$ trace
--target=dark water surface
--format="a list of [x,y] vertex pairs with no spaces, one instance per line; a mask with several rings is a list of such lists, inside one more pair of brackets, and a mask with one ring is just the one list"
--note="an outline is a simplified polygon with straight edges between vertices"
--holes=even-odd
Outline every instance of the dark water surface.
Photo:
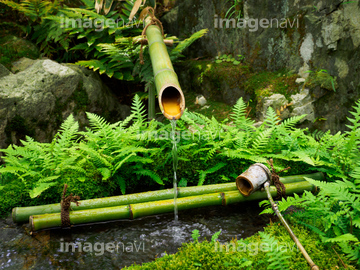
[[87,269],[120,269],[135,262],[139,264],[152,261],[154,258],[163,256],[165,252],[168,254],[175,253],[182,243],[192,241],[191,235],[193,230],[197,229],[200,233],[200,242],[206,237],[209,241],[212,235],[221,229],[222,231],[219,237],[220,242],[249,237],[261,229],[269,222],[268,216],[259,216],[260,209],[257,202],[252,203],[249,202],[227,206],[209,207],[183,211],[179,212],[179,220],[175,223],[173,213],[147,217],[131,221],[127,220],[74,227],[70,229],[56,229],[43,231],[30,235],[27,225],[15,225],[10,218],[0,221],[0,269]]

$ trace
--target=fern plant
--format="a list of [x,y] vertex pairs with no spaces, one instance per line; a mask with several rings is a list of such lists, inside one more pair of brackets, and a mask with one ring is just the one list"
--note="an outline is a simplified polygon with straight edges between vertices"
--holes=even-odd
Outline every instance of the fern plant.
[[289,269],[289,264],[288,260],[291,256],[286,255],[286,250],[281,249],[281,247],[279,250],[279,244],[275,237],[263,232],[259,232],[260,237],[261,235],[262,243],[264,244],[265,248],[264,252],[266,252],[266,256],[268,257],[268,264],[269,262],[267,269]]
[[36,142],[31,137],[26,137],[26,140],[21,142],[23,146],[10,145],[7,149],[0,150],[6,154],[4,158],[7,166],[0,168],[0,173],[6,173],[11,174],[24,184],[28,190],[31,198],[35,198],[52,186],[57,184],[57,180],[61,178],[66,171],[72,170],[76,171],[85,176],[86,172],[83,168],[77,165],[77,161],[80,156],[74,147],[75,143],[75,137],[79,127],[71,114],[66,121],[61,125],[60,130],[55,136],[52,142],[43,144]]

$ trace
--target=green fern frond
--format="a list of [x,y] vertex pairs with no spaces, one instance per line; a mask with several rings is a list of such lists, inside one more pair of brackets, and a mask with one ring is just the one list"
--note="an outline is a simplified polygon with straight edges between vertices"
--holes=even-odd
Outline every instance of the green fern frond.
[[198,186],[202,186],[205,180],[207,174],[210,174],[215,172],[219,170],[228,164],[224,163],[221,162],[219,163],[213,167],[208,169],[204,171],[202,170],[198,170],[199,174],[199,177]]
[[134,116],[133,118],[134,118],[136,122],[141,124],[146,120],[145,118],[146,114],[144,105],[143,105],[139,96],[137,95],[135,95],[131,109],[131,111]]
[[203,29],[193,34],[189,38],[182,41],[172,50],[171,51],[169,56],[170,56],[171,61],[174,61],[180,57],[181,57],[181,53],[194,42],[198,39],[204,36],[208,31],[208,29]]
[[254,140],[252,147],[252,150],[254,154],[257,154],[264,150],[264,149],[267,145],[270,137],[273,131],[273,128],[269,128],[257,135],[257,136]]
[[237,128],[243,130],[248,131],[246,132],[256,129],[253,125],[254,121],[246,117],[247,115],[246,109],[247,107],[246,103],[244,102],[242,97],[239,98],[239,99],[233,107],[233,111],[230,115],[234,122]]
[[142,169],[138,170],[135,170],[135,174],[142,176],[146,176],[149,177],[157,183],[161,185],[163,185],[164,184],[162,180],[157,174],[150,170]]
[[268,128],[273,129],[279,124],[281,120],[278,117],[278,116],[273,108],[269,106],[267,110],[266,115],[264,122],[264,124],[268,126]]

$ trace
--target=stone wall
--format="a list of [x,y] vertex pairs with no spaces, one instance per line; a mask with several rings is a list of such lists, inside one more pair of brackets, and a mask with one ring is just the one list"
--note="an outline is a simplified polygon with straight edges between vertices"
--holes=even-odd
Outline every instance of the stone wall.
[[[327,119],[315,124],[315,127],[324,130],[330,129],[334,131],[346,129],[346,117],[350,115],[348,111],[360,97],[360,2],[354,2],[334,0],[324,0],[316,2],[307,0],[260,0],[244,1],[239,7],[244,17],[239,21],[235,20],[235,29],[232,20],[226,29],[226,22],[222,20],[231,5],[231,1],[211,0],[186,0],[178,1],[177,6],[162,18],[167,33],[181,37],[185,37],[203,28],[208,28],[209,32],[206,36],[192,45],[186,55],[195,58],[201,57],[212,58],[219,54],[229,53],[244,55],[246,60],[255,71],[285,69],[298,73],[300,77],[307,78],[309,70],[316,71],[324,69],[337,80],[336,92],[318,87],[310,88],[310,94],[314,99],[315,118]],[[245,21],[248,27],[243,27]]]

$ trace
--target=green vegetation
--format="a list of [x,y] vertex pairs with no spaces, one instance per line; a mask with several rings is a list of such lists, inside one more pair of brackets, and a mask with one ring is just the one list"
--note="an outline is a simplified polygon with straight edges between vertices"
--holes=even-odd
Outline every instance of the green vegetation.
[[288,99],[290,99],[290,96],[298,92],[298,87],[295,82],[295,81],[298,76],[297,74],[292,74],[284,70],[280,70],[276,72],[263,72],[255,74],[252,74],[249,78],[245,83],[245,90],[250,93],[254,92],[259,102],[262,97],[272,96],[270,95],[277,93],[284,95]]
[[[350,260],[359,260],[359,229],[360,207],[359,186],[360,178],[358,149],[360,142],[359,134],[360,116],[360,101],[356,104],[355,111],[351,112],[349,131],[332,135],[328,132],[318,132],[311,134],[305,129],[295,128],[296,123],[305,116],[297,116],[281,122],[272,108],[268,108],[267,117],[262,125],[256,129],[253,125],[253,121],[246,117],[246,105],[241,98],[234,107],[230,122],[226,119],[219,123],[214,117],[210,119],[200,114],[186,111],[178,123],[175,138],[178,142],[179,170],[182,185],[194,185],[211,184],[231,181],[251,164],[255,162],[266,163],[266,159],[273,158],[277,172],[290,165],[291,169],[287,174],[299,174],[316,170],[327,173],[329,183],[308,180],[321,188],[318,196],[307,193],[302,197],[290,197],[280,203],[280,210],[284,210],[293,205],[305,209],[293,214],[293,222],[306,226],[318,234],[324,246],[337,243]],[[171,187],[172,164],[171,156],[172,142],[169,123],[161,123],[154,120],[147,123],[144,108],[140,100],[136,95],[132,109],[132,114],[125,120],[111,125],[101,117],[88,113],[91,129],[78,133],[78,125],[71,115],[63,124],[60,130],[51,143],[38,143],[27,137],[22,146],[11,146],[7,149],[2,150],[5,154],[5,165],[0,168],[1,178],[1,214],[6,215],[15,206],[51,203],[58,202],[64,182],[69,185],[70,192],[79,195],[84,199],[113,195],[121,193]],[[230,258],[217,262],[237,265],[249,262]],[[263,236],[263,241],[274,242],[273,238]],[[200,259],[188,262],[205,264]],[[266,255],[264,261],[269,264],[270,257]]]
[[336,80],[337,78],[330,75],[327,70],[323,69],[322,68],[321,70],[314,72],[310,70],[308,71],[309,75],[304,84],[304,88],[306,84],[309,84],[313,86],[319,86],[328,90],[332,90],[336,93],[337,84]]
[[14,36],[8,36],[4,37],[0,37],[0,64],[4,65],[6,68],[10,70],[12,66],[12,62],[13,62],[23,57],[25,57],[33,59],[37,59],[39,56],[39,52],[33,48],[30,47],[30,44],[26,41],[19,38],[15,38]]
[[[193,237],[194,241],[183,245],[176,254],[164,256],[155,260],[154,262],[146,263],[141,266],[136,264],[125,269],[133,269],[292,269],[296,270],[301,269],[309,269],[308,264],[284,228],[279,223],[275,223],[265,228],[265,232],[260,232],[248,238],[239,240],[235,239],[227,243],[219,243],[216,239],[219,233],[214,234],[211,240],[198,241],[199,236],[199,232],[193,231]],[[350,263],[349,259],[339,253],[339,247],[331,243],[324,246],[319,240],[319,236],[305,227],[304,226],[292,224],[292,228],[299,239],[307,249],[314,260],[321,269],[346,269],[355,269]]]
[[226,2],[231,2],[231,6],[227,11],[225,15],[225,17],[231,19],[232,16],[235,15],[236,15],[236,18],[239,19],[243,17],[243,0],[229,0]]
[[[132,19],[136,15],[131,12],[139,9],[139,1],[134,2],[129,0],[120,2],[110,11],[112,0],[105,3],[107,12],[105,16],[94,11],[96,1],[90,0],[82,0],[82,4],[78,7],[70,7],[58,1],[27,0],[19,3],[9,0],[1,0],[0,2],[25,15],[29,20],[29,24],[22,28],[40,48],[43,55],[61,62],[77,61],[76,64],[87,67],[102,74],[121,80],[139,80],[152,84],[152,69],[146,46],[144,46],[145,65],[140,64],[139,57],[141,46],[140,42],[143,25],[141,21]],[[166,37],[175,40],[177,46],[170,50],[169,54],[172,61],[176,61],[184,50],[196,40],[205,34],[207,30],[201,30],[183,41],[179,42],[176,37]]]
[[215,59],[215,63],[220,64],[218,63],[226,62],[230,62],[234,64],[234,65],[238,65],[244,60],[244,56],[240,55],[237,55],[237,57],[233,57],[230,53],[229,55],[225,54],[221,56],[217,56]]

